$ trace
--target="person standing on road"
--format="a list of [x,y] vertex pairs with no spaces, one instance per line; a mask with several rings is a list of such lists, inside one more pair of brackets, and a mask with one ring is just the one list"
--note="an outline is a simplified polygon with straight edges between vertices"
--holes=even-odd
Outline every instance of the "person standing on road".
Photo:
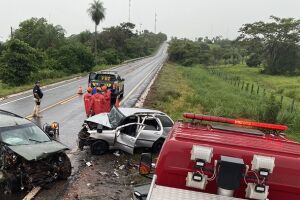
[[43,117],[40,114],[40,108],[41,100],[43,97],[43,93],[40,87],[40,81],[37,81],[35,84],[34,88],[33,89],[33,93],[35,104],[35,105],[32,116],[35,117]]
[[109,89],[108,91],[106,86],[102,86],[102,89],[104,97],[105,100],[104,105],[105,112],[110,112],[110,107],[111,109],[110,105],[111,101],[111,92]]
[[96,94],[97,93],[97,89],[95,83],[92,83],[92,95]]
[[87,88],[87,93],[85,94],[83,98],[84,100],[85,109],[87,118],[91,116],[92,112],[91,106],[92,96],[92,88],[90,87]]
[[99,87],[97,87],[97,92],[94,96],[93,94],[91,102],[92,115],[95,115],[105,112],[105,110],[104,106],[105,102],[104,96],[105,95],[101,94],[101,88]]
[[118,97],[119,93],[117,82],[114,82],[113,86],[111,90],[111,97],[110,106],[111,108],[116,105],[116,101]]

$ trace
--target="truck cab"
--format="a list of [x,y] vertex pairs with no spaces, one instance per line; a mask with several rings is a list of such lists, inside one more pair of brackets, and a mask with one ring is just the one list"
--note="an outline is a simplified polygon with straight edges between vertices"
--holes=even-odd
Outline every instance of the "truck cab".
[[[287,199],[291,200],[295,200],[299,199],[300,193],[300,144],[285,137],[283,133],[289,127],[282,125],[271,124],[249,121],[244,121],[219,117],[191,114],[186,113],[184,116],[188,121],[179,121],[175,123],[168,136],[156,161],[152,182],[146,195],[142,190],[147,186],[142,186],[135,188],[134,195],[136,199],[143,199],[151,200],[162,199],[166,200],[171,199],[175,200],[200,199],[255,199],[262,200],[266,199],[277,200]],[[145,154],[141,156],[140,169],[140,173],[146,175],[150,173],[152,166],[149,162],[150,155]],[[210,123],[202,123],[207,120]]]
[[125,79],[121,78],[121,76],[116,72],[118,71],[109,71],[105,70],[105,71],[96,72],[92,72],[89,74],[89,78],[88,82],[89,86],[94,87],[101,87],[105,85],[108,89],[112,89],[114,83],[117,83],[120,96],[120,98],[122,98],[124,94],[124,83]]

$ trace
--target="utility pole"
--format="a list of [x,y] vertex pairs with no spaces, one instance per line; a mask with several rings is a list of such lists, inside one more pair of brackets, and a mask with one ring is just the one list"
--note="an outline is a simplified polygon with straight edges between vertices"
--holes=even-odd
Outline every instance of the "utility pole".
[[140,23],[140,34],[142,34],[142,23]]
[[11,40],[13,37],[13,28],[11,26]]
[[157,14],[155,9],[155,23],[154,32],[156,35],[157,25]]
[[129,11],[128,22],[131,22],[131,0],[129,0]]

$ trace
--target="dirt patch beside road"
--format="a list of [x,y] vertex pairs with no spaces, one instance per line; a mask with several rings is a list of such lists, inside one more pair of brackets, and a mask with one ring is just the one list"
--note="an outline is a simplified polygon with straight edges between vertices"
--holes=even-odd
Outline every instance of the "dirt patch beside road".
[[[101,156],[95,156],[91,155],[88,149],[80,153],[82,157],[79,161],[79,173],[70,184],[64,195],[58,199],[71,200],[75,199],[84,200],[124,200],[131,199],[131,194],[133,186],[137,183],[149,182],[150,181],[140,176],[138,173],[137,165],[138,163],[139,154],[134,156],[130,155],[120,152],[116,155],[111,152]],[[88,166],[89,162],[92,166]]]

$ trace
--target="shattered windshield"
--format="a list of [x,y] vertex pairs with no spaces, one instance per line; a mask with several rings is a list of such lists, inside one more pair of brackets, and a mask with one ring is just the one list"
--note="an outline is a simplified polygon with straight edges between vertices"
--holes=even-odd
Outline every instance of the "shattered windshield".
[[109,114],[108,115],[109,121],[113,128],[117,127],[118,125],[125,117],[116,107],[112,107],[112,108]]
[[46,142],[50,141],[49,137],[38,127],[31,123],[30,124],[26,124],[17,126],[3,127],[0,128],[0,141],[1,141],[9,145],[15,146],[18,145],[25,145]]

